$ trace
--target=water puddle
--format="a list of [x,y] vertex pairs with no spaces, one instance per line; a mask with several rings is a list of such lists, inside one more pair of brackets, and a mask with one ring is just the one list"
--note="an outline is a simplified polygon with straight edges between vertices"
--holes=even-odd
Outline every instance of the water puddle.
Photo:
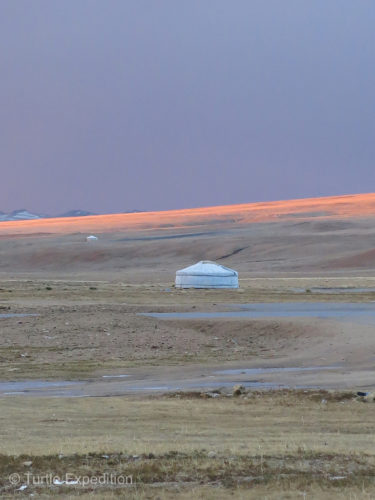
[[[235,384],[240,384],[247,388],[260,389],[276,389],[289,388],[286,385],[278,383],[253,381],[234,380],[229,382],[221,382],[216,384],[212,382],[208,383],[186,383],[182,382],[179,384],[155,386],[149,386],[140,388],[136,387],[129,388],[128,391],[133,392],[139,392],[143,391],[146,392],[168,392],[192,390],[214,390],[219,387],[232,388]],[[298,386],[293,386],[297,388],[303,388]]]
[[251,375],[255,375],[271,373],[278,373],[297,372],[314,371],[329,370],[333,370],[339,368],[339,366],[316,366],[312,367],[296,367],[274,368],[261,368],[229,369],[217,371],[214,372],[215,375],[244,375],[242,374]]
[[18,381],[0,382],[0,393],[9,395],[14,394],[25,394],[31,391],[42,391],[46,389],[58,389],[70,386],[73,386],[82,383],[77,381],[54,381],[32,380],[27,380],[25,381]]
[[[159,376],[152,373],[139,375],[119,374],[106,374],[95,380],[69,381],[53,381],[33,380],[0,382],[0,396],[11,396],[88,397],[120,396],[125,394],[198,390],[212,391],[219,387],[230,388],[239,383],[249,389],[276,389],[287,388],[291,387],[281,380],[282,373],[318,372],[328,370],[340,369],[340,366],[314,366],[310,367],[293,367],[243,368],[215,370],[208,369],[204,375],[200,372],[188,378],[182,369],[179,374]],[[257,376],[270,374],[270,380],[255,379],[248,376]],[[301,379],[298,378],[299,385],[292,384],[297,388],[307,388],[311,386],[301,386]],[[290,384],[290,377],[286,381]]]
[[20,318],[29,317],[33,317],[40,316],[37,314],[19,313],[0,313],[0,318]]
[[237,310],[221,312],[183,312],[161,313],[139,313],[143,315],[159,319],[204,319],[237,318],[254,318],[284,317],[288,318],[303,317],[330,318],[375,324],[375,302],[367,303],[311,303],[291,302],[289,303],[268,303],[246,304],[234,304],[231,306]]

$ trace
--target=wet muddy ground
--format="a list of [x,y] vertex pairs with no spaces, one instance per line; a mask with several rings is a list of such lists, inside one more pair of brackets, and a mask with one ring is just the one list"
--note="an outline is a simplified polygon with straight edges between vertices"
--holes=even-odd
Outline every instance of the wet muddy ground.
[[[58,396],[87,396],[135,393],[141,394],[200,388],[207,390],[220,386],[228,386],[240,383],[248,387],[261,388],[288,387],[359,388],[375,386],[373,367],[375,356],[374,342],[375,306],[370,292],[350,294],[326,295],[302,294],[298,302],[288,291],[290,280],[253,279],[244,283],[239,291],[176,291],[163,284],[142,286],[111,282],[12,280],[2,283],[0,327],[0,391],[1,395],[26,394],[42,394]],[[315,279],[297,280],[307,287],[312,283],[321,284]],[[350,278],[339,282],[349,287]],[[358,288],[363,282],[357,278]]]
[[[218,370],[208,369],[204,370],[199,377],[184,378],[184,371],[175,371],[174,375],[169,377],[155,371],[143,376],[139,373],[103,375],[99,378],[85,381],[51,381],[35,380],[0,382],[0,396],[12,396],[17,395],[34,396],[75,397],[104,396],[140,393],[144,394],[191,390],[212,390],[222,387],[229,388],[237,384],[254,389],[268,389],[289,388],[285,383],[280,382],[280,375],[289,373],[298,374],[305,372],[319,373],[329,370],[340,370],[340,367],[328,366],[315,367],[302,367],[244,368]],[[308,388],[312,386],[296,384],[294,388]],[[268,381],[262,381],[262,376],[267,376]]]

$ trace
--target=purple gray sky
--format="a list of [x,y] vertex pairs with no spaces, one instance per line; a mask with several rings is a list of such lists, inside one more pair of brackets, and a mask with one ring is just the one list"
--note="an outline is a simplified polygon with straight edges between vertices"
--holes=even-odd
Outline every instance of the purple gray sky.
[[375,1],[369,0],[0,0],[0,210],[7,211],[22,207],[35,211],[56,214],[75,207],[98,212],[116,212],[131,209],[155,210],[375,191]]

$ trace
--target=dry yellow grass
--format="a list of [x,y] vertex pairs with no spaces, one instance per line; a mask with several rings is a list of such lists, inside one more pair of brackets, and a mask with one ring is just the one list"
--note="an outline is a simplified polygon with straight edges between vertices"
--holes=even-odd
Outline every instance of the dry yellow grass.
[[373,418],[374,406],[350,400],[321,403],[325,396],[310,397],[310,393],[282,391],[273,391],[268,393],[251,395],[246,399],[219,398],[215,399],[200,399],[156,398],[140,399],[126,397],[106,398],[74,398],[66,399],[11,397],[0,399],[0,442],[2,452],[10,455],[27,454],[43,455],[58,453],[70,454],[75,453],[100,452],[104,450],[125,451],[133,454],[146,453],[164,453],[175,450],[186,452],[204,449],[222,453],[257,454],[293,453],[301,449],[314,452],[351,453],[361,453],[372,454],[375,449],[375,422]]
[[[346,276],[329,277],[325,276],[265,277],[253,277],[250,272],[245,272],[240,275],[240,286],[239,290],[223,289],[218,290],[202,289],[198,290],[190,289],[173,289],[174,273],[164,273],[163,280],[153,282],[145,280],[141,283],[134,283],[135,276],[126,275],[116,281],[96,280],[52,279],[52,277],[23,279],[10,279],[3,278],[0,282],[0,304],[5,306],[8,304],[23,307],[34,307],[55,304],[94,304],[99,303],[122,304],[145,306],[177,306],[219,303],[237,303],[287,301],[366,301],[374,297],[374,292],[350,293],[351,288],[375,288],[375,277],[369,276]],[[326,288],[349,288],[346,294],[339,293],[317,294],[295,293],[295,289],[308,290],[315,287]]]
[[2,454],[0,465],[3,496],[12,493],[6,480],[10,472],[25,473],[24,460],[34,463],[29,470],[36,474],[51,472],[61,474],[67,470],[92,475],[106,470],[131,474],[136,484],[125,488],[102,487],[88,491],[83,488],[61,487],[27,489],[46,497],[53,494],[65,499],[84,493],[81,498],[126,498],[143,500],[157,498],[168,500],[174,498],[222,499],[230,497],[237,499],[257,499],[297,498],[305,492],[308,498],[371,499],[375,494],[374,476],[375,472],[375,437],[374,405],[357,401],[345,394],[326,393],[317,391],[283,391],[251,394],[245,398],[164,397],[141,399],[125,397],[107,398],[61,399],[11,397],[0,400],[0,447]]
[[[0,496],[10,498],[15,494],[7,479],[11,471],[58,472],[74,467],[89,474],[110,470],[131,472],[137,480],[135,486],[125,489],[101,488],[89,490],[69,487],[29,488],[27,494],[32,492],[42,499],[55,494],[59,498],[71,498],[79,494],[83,498],[174,499],[269,499],[375,499],[375,436],[374,405],[322,393],[283,391],[249,395],[247,399],[219,398],[215,399],[158,397],[152,398],[121,397],[69,399],[12,397],[0,398]],[[305,300],[313,301],[332,300],[369,301],[372,294],[329,295],[295,294],[287,291],[288,287],[335,286],[373,286],[373,278],[306,278],[289,280],[244,279],[242,291],[236,292],[193,291],[161,293],[162,283],[143,285],[58,281],[2,282],[1,305],[29,312],[44,312],[37,321],[3,322],[3,371],[11,378],[81,376],[104,366],[113,369],[135,362],[163,364],[167,361],[151,352],[149,357],[116,360],[107,351],[116,335],[136,333],[138,343],[148,330],[155,339],[154,325],[135,315],[139,310],[189,310],[199,302],[204,310],[220,309],[230,302]],[[217,335],[207,323],[205,333],[186,324],[180,327],[186,329],[188,339]],[[101,361],[93,350],[90,354],[85,343],[91,334],[94,347],[104,354]],[[178,327],[172,323],[158,325],[158,336]],[[205,343],[196,341],[200,354],[208,356]],[[175,341],[169,362],[178,361]],[[83,345],[88,355],[73,358]],[[118,343],[128,354],[123,336]],[[31,470],[22,466],[24,461],[32,461]],[[46,342],[52,342],[47,355]],[[255,340],[255,325],[250,333]],[[92,324],[85,318],[92,314]],[[249,359],[242,351],[237,355]],[[26,351],[30,357],[19,357]],[[234,330],[229,323],[223,327]],[[109,462],[102,454],[112,457]],[[134,461],[132,455],[141,457]]]
[[[155,488],[140,488],[136,490],[130,490],[126,492],[126,496],[122,497],[131,500],[174,500],[178,498],[178,500],[226,500],[229,498],[233,500],[306,500],[372,500],[375,498],[373,489],[365,486],[338,488],[326,488],[317,482],[307,486],[302,484],[301,487],[295,485],[278,483],[265,486],[261,485],[250,488],[239,487],[231,490],[222,490],[217,487],[200,486],[196,486],[190,489],[179,488],[158,490],[156,493]],[[118,492],[110,492],[99,495],[104,500],[111,500],[120,498]],[[95,496],[95,493],[81,495],[80,500],[89,500]],[[70,495],[60,497],[66,500],[74,497]]]

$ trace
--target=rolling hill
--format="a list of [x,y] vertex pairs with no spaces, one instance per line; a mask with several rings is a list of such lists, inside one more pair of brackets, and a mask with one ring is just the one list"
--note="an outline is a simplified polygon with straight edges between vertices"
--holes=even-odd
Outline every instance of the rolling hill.
[[[201,260],[214,260],[240,271],[240,278],[256,276],[296,276],[301,275],[334,276],[375,276],[375,193],[365,194],[200,208],[159,212],[149,212],[2,222],[0,226],[0,272],[7,276],[23,273],[41,276],[93,276],[98,273],[103,277],[117,279],[121,276],[132,282],[173,280],[175,270]],[[100,238],[93,243],[87,243],[86,234],[95,234]]]
[[57,218],[51,218],[32,220],[3,222],[0,226],[0,235],[25,235],[45,233],[58,234],[95,232],[100,233],[111,232],[161,230],[216,228],[236,227],[259,222],[272,222],[294,220],[309,220],[346,219],[352,217],[370,217],[375,216],[375,193],[364,194],[265,202],[176,210],[153,212],[142,212],[100,215],[91,215]]

